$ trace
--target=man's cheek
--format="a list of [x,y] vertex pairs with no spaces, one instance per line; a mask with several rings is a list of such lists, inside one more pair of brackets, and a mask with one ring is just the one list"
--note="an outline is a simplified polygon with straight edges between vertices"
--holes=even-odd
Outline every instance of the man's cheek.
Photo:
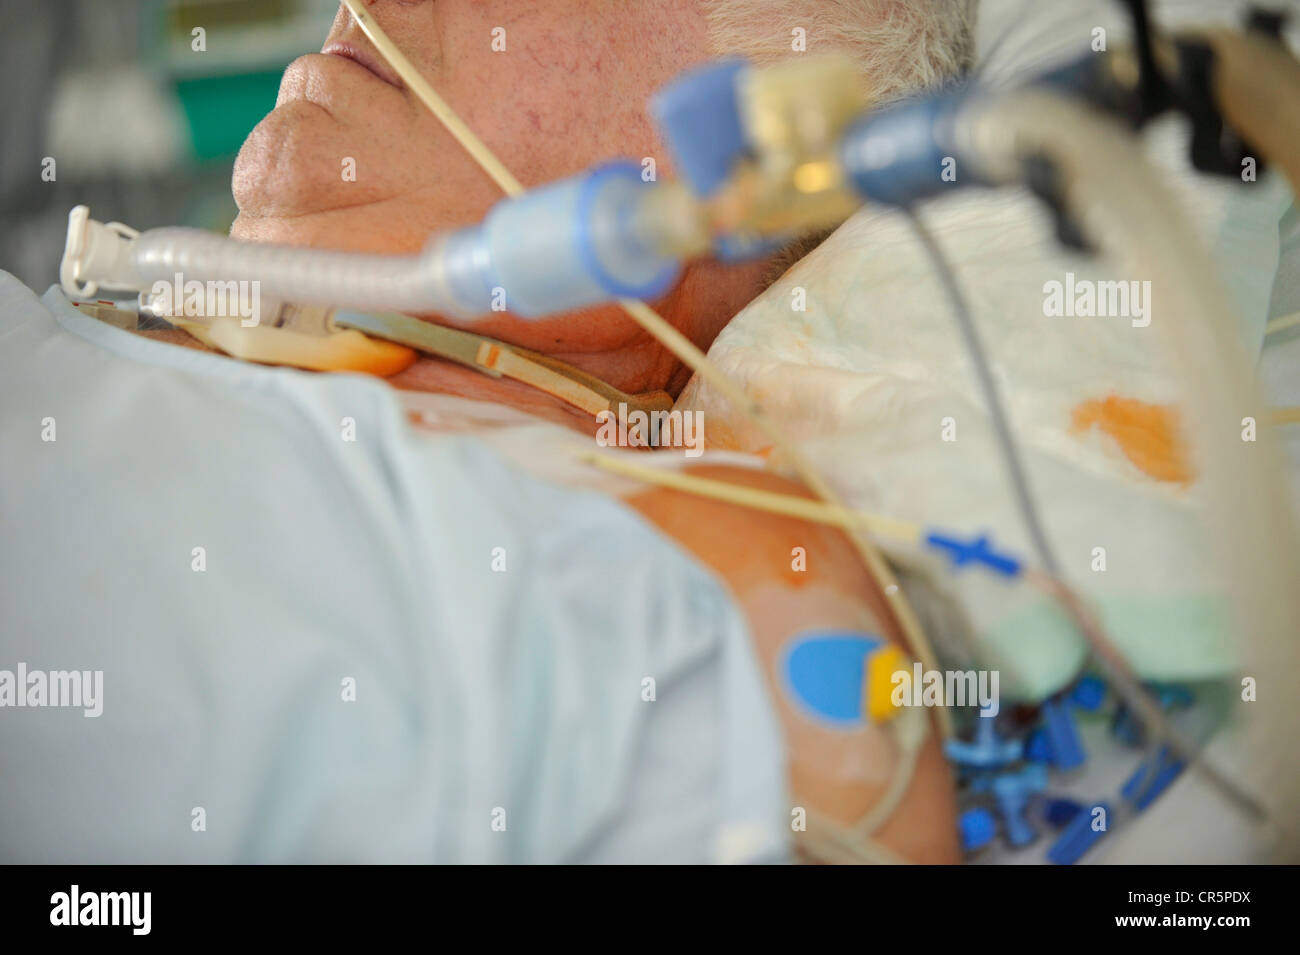
[[403,147],[394,132],[377,123],[369,130],[342,125],[320,106],[305,100],[293,100],[273,110],[250,134],[236,159],[231,189],[242,212],[263,215],[286,215],[377,202],[420,186],[422,173],[419,164],[409,161],[410,145]]

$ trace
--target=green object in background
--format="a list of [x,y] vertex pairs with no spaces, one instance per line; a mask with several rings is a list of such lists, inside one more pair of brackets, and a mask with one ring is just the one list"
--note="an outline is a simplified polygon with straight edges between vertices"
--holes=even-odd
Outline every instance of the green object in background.
[[186,119],[195,158],[200,161],[229,158],[235,155],[252,128],[274,107],[282,74],[281,69],[239,74],[193,77],[176,80],[176,91]]
[[[1171,594],[1107,594],[1092,601],[1110,638],[1141,680],[1154,682],[1191,683],[1221,679],[1232,673],[1239,663],[1228,638],[1232,618],[1222,597],[1197,593]],[[980,637],[979,653],[986,667],[1000,670],[1000,691],[1004,698],[1035,704],[1066,686],[1078,675],[1089,655],[1088,645],[1065,614],[1052,600],[1041,598],[998,623]]]

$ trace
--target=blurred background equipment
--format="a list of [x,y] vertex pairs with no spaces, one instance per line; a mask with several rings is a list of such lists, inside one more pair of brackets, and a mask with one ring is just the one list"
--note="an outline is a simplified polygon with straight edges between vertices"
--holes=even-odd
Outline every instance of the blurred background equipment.
[[339,5],[331,0],[0,0],[0,77],[7,91],[0,108],[3,136],[0,143],[0,263],[30,287],[40,292],[56,281],[69,207],[84,201],[111,219],[129,220],[143,228],[179,224],[226,232],[237,211],[230,193],[231,164],[246,135],[273,106],[283,70],[297,56],[319,50]]

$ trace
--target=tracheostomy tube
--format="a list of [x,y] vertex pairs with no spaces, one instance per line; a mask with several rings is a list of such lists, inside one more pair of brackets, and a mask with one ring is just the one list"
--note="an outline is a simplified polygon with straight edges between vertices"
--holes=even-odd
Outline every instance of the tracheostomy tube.
[[147,291],[157,282],[171,283],[178,274],[186,281],[258,281],[263,295],[282,302],[362,310],[433,313],[464,321],[506,310],[519,317],[534,318],[623,298],[653,300],[670,290],[681,271],[681,228],[663,213],[664,187],[643,181],[637,164],[622,160],[496,203],[481,224],[435,235],[420,254],[401,256],[336,251],[244,242],[190,228],[162,228],[135,234],[88,220],[84,207],[73,210],[63,272],[65,290],[75,298],[92,295],[97,287]]

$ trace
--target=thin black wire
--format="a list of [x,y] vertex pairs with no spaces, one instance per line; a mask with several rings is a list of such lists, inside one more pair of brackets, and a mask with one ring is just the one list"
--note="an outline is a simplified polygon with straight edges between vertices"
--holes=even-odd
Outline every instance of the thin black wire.
[[1156,63],[1153,47],[1153,34],[1148,7],[1146,0],[1124,0],[1124,5],[1128,11],[1134,27],[1134,40],[1139,60],[1139,91],[1146,109],[1155,111],[1158,103],[1163,101],[1166,95],[1164,79]]
[[[903,209],[944,288],[968,350],[993,423],[998,442],[1011,479],[1017,506],[1041,565],[1058,587],[1065,588],[1055,553],[1046,536],[989,362],[976,328],[972,313],[954,270],[933,235],[912,209]],[[1267,818],[1267,813],[1255,798],[1203,758],[1203,748],[1187,743],[1167,720],[1155,711],[1150,718],[1158,721],[1147,727],[1146,749],[1149,762],[1143,775],[1141,791],[1158,770],[1158,744],[1163,743],[1176,755],[1184,759],[1184,770],[1199,769],[1223,792],[1256,817]],[[1065,600],[1065,608],[1086,638],[1090,632],[1081,615],[1083,610],[1074,606],[1072,600]],[[1121,672],[1111,674],[1121,692],[1127,684],[1132,693],[1143,694],[1141,685]],[[1103,633],[1094,633],[1095,640],[1122,660]]]
[[[1044,531],[1038,506],[1028,482],[1022,459],[1000,396],[988,357],[981,340],[968,302],[961,288],[953,268],[931,232],[912,209],[905,209],[906,216],[943,286],[972,363],[990,415],[999,447],[1010,478],[1015,502],[1040,564],[1056,580],[1061,580],[1057,557]],[[1157,770],[1155,733],[1147,733],[1147,763],[1138,792],[1142,792]]]
[[1046,536],[1015,439],[1012,433],[985,350],[979,336],[968,304],[952,268],[930,232],[913,211],[907,209],[907,215],[915,234],[927,253],[948,297],[985,398],[1000,448],[1009,473],[1017,508],[1042,567],[1055,578],[1060,578],[1059,566],[1056,555]]

